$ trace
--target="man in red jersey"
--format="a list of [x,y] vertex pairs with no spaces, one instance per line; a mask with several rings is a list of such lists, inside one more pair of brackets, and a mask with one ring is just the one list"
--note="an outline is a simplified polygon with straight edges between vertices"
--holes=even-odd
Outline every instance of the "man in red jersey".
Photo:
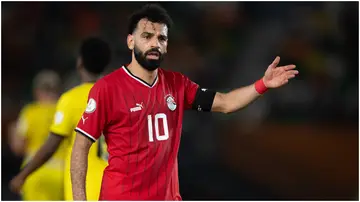
[[157,5],[147,5],[131,16],[127,41],[128,48],[132,51],[132,60],[130,64],[122,67],[98,81],[90,91],[88,99],[88,105],[76,129],[77,133],[72,155],[71,166],[71,174],[74,200],[86,200],[85,184],[87,168],[87,157],[90,146],[103,134],[107,143],[109,155],[109,164],[104,172],[100,200],[182,200],[179,191],[177,157],[181,134],[184,110],[189,109],[227,113],[236,111],[244,107],[256,99],[269,88],[276,88],[285,84],[298,73],[293,65],[277,67],[280,58],[276,57],[274,61],[267,69],[264,76],[254,84],[225,93],[216,92],[200,87],[185,76],[179,73],[164,70],[158,67],[167,51],[168,39],[168,30],[171,26],[172,22],[166,11]]

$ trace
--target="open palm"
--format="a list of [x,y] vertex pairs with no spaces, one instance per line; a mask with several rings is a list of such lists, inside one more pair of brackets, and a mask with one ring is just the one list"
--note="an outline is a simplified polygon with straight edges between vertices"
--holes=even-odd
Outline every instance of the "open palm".
[[289,65],[277,67],[280,61],[280,57],[278,55],[273,62],[271,63],[267,69],[263,78],[264,83],[267,88],[277,88],[289,82],[288,81],[288,80],[295,77],[295,75],[299,73],[298,71],[293,69],[297,66],[293,65]]

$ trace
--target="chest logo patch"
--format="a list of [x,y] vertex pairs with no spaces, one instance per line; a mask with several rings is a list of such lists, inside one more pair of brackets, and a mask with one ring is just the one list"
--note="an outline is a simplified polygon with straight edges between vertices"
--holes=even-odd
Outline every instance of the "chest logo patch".
[[174,111],[176,109],[177,105],[173,96],[169,94],[170,95],[165,96],[165,98],[168,108],[172,111]]

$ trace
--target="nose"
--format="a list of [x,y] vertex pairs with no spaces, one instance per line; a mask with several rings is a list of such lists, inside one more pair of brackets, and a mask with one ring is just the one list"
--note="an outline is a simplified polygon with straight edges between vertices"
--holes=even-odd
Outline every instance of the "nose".
[[158,37],[153,37],[151,41],[150,40],[151,45],[150,43],[151,48],[160,48],[160,43],[158,39],[156,38]]

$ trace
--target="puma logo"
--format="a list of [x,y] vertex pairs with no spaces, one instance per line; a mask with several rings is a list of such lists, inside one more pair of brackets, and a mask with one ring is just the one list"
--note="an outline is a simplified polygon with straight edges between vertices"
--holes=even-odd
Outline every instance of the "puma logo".
[[85,124],[85,122],[88,118],[89,117],[84,118],[82,115],[81,119],[82,117],[83,124]]
[[136,103],[136,106],[139,107],[143,108],[143,103],[141,102],[140,104]]
[[130,111],[130,112],[134,112],[142,110],[144,107],[143,106],[143,102],[139,103],[141,104],[137,103],[136,102],[136,107],[131,108]]

